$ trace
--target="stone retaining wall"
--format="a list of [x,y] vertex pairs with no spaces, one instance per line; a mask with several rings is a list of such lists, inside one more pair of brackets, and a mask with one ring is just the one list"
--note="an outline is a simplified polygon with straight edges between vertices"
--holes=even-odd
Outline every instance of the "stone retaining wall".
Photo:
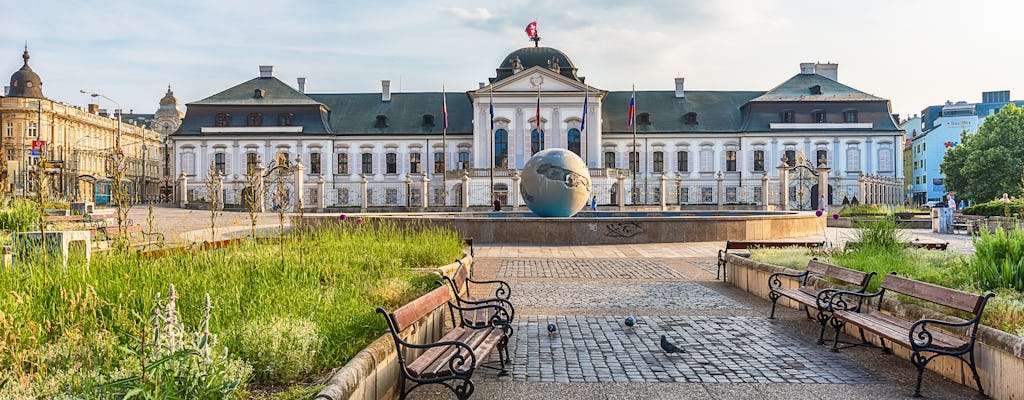
[[[394,342],[389,332],[386,333],[359,352],[344,366],[333,375],[325,387],[317,396],[316,400],[369,400],[388,399],[396,397],[399,380],[404,378],[398,362]],[[403,340],[413,343],[425,343],[434,342],[443,336],[446,326],[446,306],[441,306],[403,332]],[[459,263],[453,263],[439,268],[425,270],[452,277]],[[423,350],[410,350],[404,355],[407,362],[413,361]],[[461,261],[471,268],[473,260],[468,253],[463,255]]]
[[[986,326],[981,326],[979,330],[979,338],[975,348],[977,366],[986,394],[995,399],[1024,399],[1024,385],[1020,382],[1024,374],[1024,339]],[[791,270],[786,268],[751,260],[745,257],[727,253],[727,282],[747,292],[768,299],[768,279],[771,273]],[[969,387],[977,388],[968,366],[954,357],[938,357],[928,364],[928,369]],[[934,318],[952,320],[956,319],[916,305],[902,303],[891,299],[887,299],[883,304],[883,311],[912,320],[923,318]],[[893,346],[893,353],[904,359],[909,360],[911,350],[898,346]],[[817,279],[812,279],[807,283],[819,289],[836,285]],[[799,281],[783,278],[782,283],[792,288],[798,287]],[[797,307],[796,303],[780,299],[779,304],[793,308]],[[868,338],[879,345],[877,338],[869,334]],[[907,382],[909,391],[915,382]],[[907,360],[906,368],[914,368]],[[857,332],[846,331],[855,336]]]

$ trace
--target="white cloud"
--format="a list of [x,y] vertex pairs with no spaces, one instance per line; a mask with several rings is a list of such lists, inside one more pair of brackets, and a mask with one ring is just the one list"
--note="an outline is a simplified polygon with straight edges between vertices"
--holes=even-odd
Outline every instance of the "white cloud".
[[476,8],[471,10],[459,7],[454,7],[449,9],[449,12],[456,17],[462,20],[472,23],[476,23],[485,22],[493,18],[493,14],[486,8]]

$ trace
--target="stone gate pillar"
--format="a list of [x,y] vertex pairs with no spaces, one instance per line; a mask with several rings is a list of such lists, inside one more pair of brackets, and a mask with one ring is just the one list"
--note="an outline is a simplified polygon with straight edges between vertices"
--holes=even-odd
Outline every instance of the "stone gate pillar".
[[422,175],[421,188],[421,206],[425,212],[428,207],[429,205],[429,184],[430,180],[426,171],[424,171]]
[[184,171],[182,171],[176,182],[177,202],[180,208],[186,208],[188,203],[187,192],[187,188],[188,178]]
[[769,208],[769,200],[768,179],[768,175],[767,171],[763,171],[761,178],[761,197],[760,199],[762,210],[767,211]]
[[724,179],[722,171],[718,171],[716,175],[716,187],[717,207],[720,211],[723,207],[725,197],[724,188]]
[[360,206],[361,212],[366,212],[369,204],[368,197],[368,181],[364,173],[361,178],[361,202]]
[[413,207],[412,198],[413,180],[412,182],[411,174],[406,174],[406,178],[405,178],[404,182],[406,186],[406,207],[411,209]]
[[619,172],[617,179],[617,203],[620,210],[625,210],[625,175]]
[[519,204],[520,188],[520,180],[521,180],[518,169],[512,169],[512,184],[511,191],[512,207],[513,211],[518,211]]
[[469,186],[470,180],[467,170],[463,170],[463,175],[461,179],[462,186],[461,189],[461,207],[463,211],[468,211],[470,203],[469,198]]
[[296,210],[305,208],[304,189],[304,174],[305,168],[301,163],[301,157],[296,155],[296,161],[293,170],[294,190],[296,201],[295,200]]
[[819,205],[818,209],[823,210],[828,210],[829,203],[828,190],[828,175],[830,168],[822,162],[816,169],[818,181],[818,187]]
[[675,180],[675,185],[677,189],[676,192],[676,198],[674,203],[676,203],[681,207],[683,203],[682,200],[682,179],[681,175],[677,174]]
[[660,197],[659,202],[661,211],[667,211],[667,203],[666,199],[667,195],[667,182],[668,178],[663,174],[659,177],[660,191]]
[[319,174],[317,181],[317,203],[316,207],[318,212],[323,212],[326,207],[326,195],[325,190],[326,182],[322,174]]
[[214,187],[215,193],[211,194],[211,201],[214,201],[216,206],[217,210],[224,210],[224,173],[218,172],[214,179]]
[[787,161],[784,157],[782,160],[782,164],[777,167],[779,174],[780,205],[779,206],[780,211],[789,211],[789,203],[788,188],[789,184],[788,179],[788,168]]

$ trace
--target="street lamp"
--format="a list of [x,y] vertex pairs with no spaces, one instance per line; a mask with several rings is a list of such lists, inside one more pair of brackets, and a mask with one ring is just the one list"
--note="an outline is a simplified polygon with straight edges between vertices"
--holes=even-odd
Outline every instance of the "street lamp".
[[[122,132],[121,127],[122,113],[122,109],[119,103],[111,98],[100,93],[89,91],[84,89],[80,89],[80,93],[87,94],[94,98],[99,97],[103,98],[111,102],[116,106],[115,115],[117,122],[117,129],[115,145],[112,158],[114,162],[114,168],[122,169],[123,156],[121,146],[121,142]],[[115,174],[118,175],[118,179],[115,179],[114,185],[121,185],[120,178],[120,174]]]

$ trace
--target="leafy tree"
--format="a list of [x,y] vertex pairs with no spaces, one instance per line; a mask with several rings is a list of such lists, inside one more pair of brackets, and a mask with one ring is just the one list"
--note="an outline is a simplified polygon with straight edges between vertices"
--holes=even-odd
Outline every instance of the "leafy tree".
[[997,113],[987,118],[976,134],[962,133],[959,145],[947,151],[939,169],[945,176],[945,185],[949,190],[957,193],[958,197],[983,202],[1000,197],[1005,193],[1020,195],[1019,188],[1022,168],[1024,168],[1024,109],[1009,103]]

